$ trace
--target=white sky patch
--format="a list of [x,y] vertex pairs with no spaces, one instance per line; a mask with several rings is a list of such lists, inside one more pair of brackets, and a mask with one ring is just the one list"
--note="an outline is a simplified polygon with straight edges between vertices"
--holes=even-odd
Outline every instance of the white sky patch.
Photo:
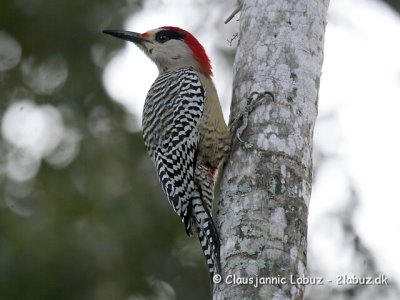
[[21,58],[21,54],[22,52],[21,47],[17,40],[16,40],[10,35],[7,32],[0,30],[0,71],[6,71],[15,67],[19,62]]
[[36,157],[40,158],[53,152],[60,142],[63,132],[63,124],[61,115],[57,109],[50,105],[38,106],[32,101],[27,99],[18,101],[9,106],[4,115],[1,126],[3,137],[11,144],[17,148],[26,150]]
[[13,102],[9,105],[2,118],[0,124],[0,133],[4,139],[11,146],[8,150],[7,157],[7,161],[5,170],[8,177],[17,182],[26,182],[34,178],[39,170],[41,164],[41,160],[44,159],[54,167],[58,168],[62,168],[69,164],[79,152],[79,147],[81,136],[76,129],[66,127],[63,121],[61,111],[57,108],[51,105],[37,105],[33,99],[20,99]]
[[[398,15],[381,2],[369,0],[338,0],[330,2],[329,21],[325,38],[325,55],[320,93],[319,114],[326,115],[331,112],[337,115],[337,128],[333,128],[334,136],[328,128],[318,133],[318,124],[316,130],[316,144],[324,144],[331,138],[337,140],[340,135],[340,144],[329,143],[333,148],[328,152],[337,154],[341,164],[331,164],[323,177],[318,179],[313,192],[310,209],[310,247],[321,248],[321,239],[313,242],[313,228],[327,211],[338,210],[343,206],[343,189],[345,185],[343,174],[348,173],[361,197],[361,204],[355,219],[355,227],[367,245],[374,253],[382,272],[400,278],[399,239],[397,238],[400,227],[400,219],[398,215],[400,204],[397,188],[399,179],[397,174],[400,167],[400,146],[399,139],[400,119],[397,115],[400,111],[400,38],[400,21]],[[336,258],[337,253],[332,250],[333,255],[328,256],[323,263]]]
[[65,60],[62,56],[52,56],[47,58],[43,61],[39,63],[36,63],[34,58],[30,57],[24,60],[21,66],[21,70],[25,84],[29,86],[36,94],[50,95],[65,82],[68,76],[68,66]]

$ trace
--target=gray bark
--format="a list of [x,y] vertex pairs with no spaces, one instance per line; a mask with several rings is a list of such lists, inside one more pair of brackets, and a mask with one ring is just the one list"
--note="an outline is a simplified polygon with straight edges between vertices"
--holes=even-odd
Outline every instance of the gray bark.
[[303,299],[305,285],[300,279],[306,278],[307,228],[308,208],[312,182],[312,159],[313,131],[317,113],[318,94],[322,63],[326,17],[329,0],[290,0],[282,1],[248,0],[243,3],[240,20],[240,38],[234,65],[234,76],[230,123],[232,134],[232,151],[223,171],[217,219],[221,237],[222,281],[214,287],[213,299]]

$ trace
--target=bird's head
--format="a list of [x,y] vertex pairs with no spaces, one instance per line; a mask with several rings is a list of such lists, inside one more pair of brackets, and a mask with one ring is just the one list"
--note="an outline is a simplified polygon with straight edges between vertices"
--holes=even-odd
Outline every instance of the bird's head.
[[170,71],[186,67],[190,67],[208,76],[212,76],[212,72],[210,60],[200,42],[190,33],[180,28],[171,26],[166,26],[148,31],[144,33],[139,33],[120,30],[103,30],[104,33],[135,43],[157,66],[160,72]]

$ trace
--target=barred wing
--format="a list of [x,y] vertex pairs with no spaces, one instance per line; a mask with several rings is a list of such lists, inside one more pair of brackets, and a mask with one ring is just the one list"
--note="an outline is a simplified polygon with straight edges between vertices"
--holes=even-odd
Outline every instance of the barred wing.
[[[147,97],[146,101],[148,105],[147,109],[152,109],[154,114],[153,121],[159,124],[151,126],[154,130],[158,130],[158,133],[152,132],[152,136],[157,136],[157,139],[150,139],[149,124],[144,129],[144,136],[146,145],[155,163],[159,179],[171,205],[184,222],[187,233],[191,235],[188,207],[191,196],[195,189],[194,175],[199,138],[197,126],[203,114],[205,99],[205,91],[199,78],[193,70],[189,69],[183,69],[169,76],[174,76],[173,80],[168,80],[168,76],[160,78],[155,82]],[[168,93],[151,93],[151,91],[164,91],[168,88]],[[156,95],[159,97],[164,95],[163,99],[152,99]],[[167,85],[162,87],[159,85]]]

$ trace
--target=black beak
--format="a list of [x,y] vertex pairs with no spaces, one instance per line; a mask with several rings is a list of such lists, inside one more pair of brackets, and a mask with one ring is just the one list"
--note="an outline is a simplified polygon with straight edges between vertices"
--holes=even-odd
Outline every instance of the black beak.
[[137,44],[142,45],[147,42],[148,43],[152,43],[152,42],[142,37],[139,33],[121,30],[103,30],[103,33],[105,33],[124,40],[133,42],[133,43]]

